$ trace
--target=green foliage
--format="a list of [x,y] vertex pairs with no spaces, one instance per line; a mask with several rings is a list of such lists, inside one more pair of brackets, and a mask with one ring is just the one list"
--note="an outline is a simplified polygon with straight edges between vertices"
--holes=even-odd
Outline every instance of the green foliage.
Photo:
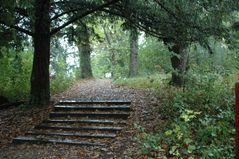
[[[210,39],[210,47],[213,54],[208,54],[209,51],[197,45],[192,46],[189,50],[190,51],[189,70],[186,75],[186,82],[184,87],[182,88],[173,87],[168,85],[168,78],[158,78],[163,76],[161,75],[155,76],[159,81],[161,80],[155,88],[158,88],[158,96],[160,96],[161,101],[161,105],[158,109],[159,113],[165,121],[167,126],[156,132],[146,132],[140,126],[139,133],[136,138],[140,146],[141,153],[153,158],[160,157],[161,152],[164,151],[173,156],[177,156],[179,158],[199,158],[206,159],[210,158],[215,159],[219,159],[223,158],[227,159],[231,159],[235,157],[234,146],[234,137],[235,133],[234,122],[234,76],[238,69],[238,59],[237,50],[229,50],[227,46],[224,42],[219,42],[214,39]],[[153,86],[146,83],[150,80],[146,77],[139,77],[136,79],[128,79],[117,81],[115,82],[133,87],[138,87],[137,83],[143,86],[145,82],[147,87]],[[161,65],[168,64],[168,61],[160,61]],[[145,49],[146,52],[151,49]]]
[[[95,77],[104,77],[104,74],[108,72],[113,72],[114,78],[122,80],[128,76],[129,62],[129,47],[128,40],[129,32],[116,31],[116,37],[110,39],[113,41],[110,48],[107,43],[100,43],[96,45],[95,49],[96,53],[92,57],[92,62],[93,70]],[[170,62],[170,54],[168,50],[164,44],[156,39],[157,38],[147,37],[144,42],[140,45],[138,57],[138,67],[139,75],[149,75],[161,72],[162,73],[168,73],[172,70]],[[117,51],[114,57],[115,61],[115,65],[112,64],[112,50]],[[143,41],[143,35],[141,39]]]
[[[30,90],[30,84],[29,80],[31,76],[32,62],[33,55],[31,51],[30,50],[21,52],[17,52],[13,50],[9,50],[5,48],[2,48],[3,55],[0,59],[0,95],[8,97],[9,99],[13,101],[21,99],[28,99],[29,94]],[[55,73],[54,79],[51,79],[51,90],[52,94],[60,91],[64,91],[67,87],[71,86],[75,80],[75,79],[73,74],[67,74],[66,68],[65,70],[66,65],[64,61],[62,61],[62,58],[57,58],[59,59],[54,62],[55,69],[51,71]]]
[[67,76],[66,74],[60,73],[62,74],[57,74],[55,77],[55,79],[53,79],[52,78],[50,87],[51,89],[51,94],[53,94],[64,91],[68,88],[73,85],[76,79],[75,78],[71,76]]
[[129,87],[138,88],[160,88],[162,84],[163,86],[163,81],[167,80],[168,79],[168,75],[162,74],[157,74],[153,75],[150,75],[142,77],[138,76],[140,77],[128,78],[129,79],[125,78],[118,79],[114,81],[115,84],[124,86],[125,85]]
[[237,71],[239,65],[238,58],[239,58],[237,49],[229,49],[229,46],[224,42],[226,41],[218,41],[212,38],[211,38],[209,42],[211,53],[206,49],[198,45],[192,45],[190,49],[190,66],[191,72],[202,74],[206,72],[215,72],[222,75],[225,75],[233,73]]
[[67,63],[67,57],[68,57],[73,54],[74,55],[73,53],[69,53],[62,47],[60,41],[57,39],[53,39],[55,40],[51,43],[53,44],[51,50],[50,70],[51,77],[50,81],[51,85],[50,83],[51,94],[52,94],[63,91],[67,88],[69,87],[75,82],[76,78],[79,74],[77,71],[80,69],[76,67],[75,68],[75,64],[72,65],[72,64]]
[[140,45],[139,54],[139,73],[142,75],[148,75],[154,73],[167,73],[171,71],[172,70],[170,62],[170,54],[168,50],[164,44],[160,41],[155,38],[149,37],[147,37],[142,45]]
[[13,100],[21,98],[27,98],[30,88],[29,82],[31,71],[32,55],[31,51],[28,51],[16,53],[16,52],[12,50],[2,49],[4,53],[2,58],[0,58],[0,75],[1,73],[0,80],[0,90],[1,90],[0,94],[7,97],[12,100]]
[[228,21],[226,17],[231,15],[229,14],[238,9],[239,2],[235,0],[230,1],[224,0],[209,1],[207,0],[196,1],[180,0],[173,0],[169,1],[165,0],[156,1],[149,1],[135,0],[133,1],[127,1],[127,7],[123,7],[117,12],[125,13],[129,13],[130,17],[128,18],[132,24],[136,26],[150,34],[154,36],[164,40],[170,43],[174,43],[179,44],[182,46],[186,46],[193,42],[199,42],[202,44],[206,43],[208,37],[213,36],[221,37],[226,35],[227,30],[223,22]]
[[234,136],[235,132],[234,123],[234,102],[233,91],[231,81],[226,78],[222,80],[218,80],[214,76],[208,75],[207,81],[195,82],[187,84],[187,87],[183,89],[176,89],[172,87],[162,87],[159,89],[160,95],[163,99],[162,107],[160,108],[160,112],[167,120],[169,126],[158,132],[152,133],[144,133],[143,138],[138,135],[137,139],[141,145],[142,153],[155,156],[155,151],[160,150],[159,146],[166,143],[169,147],[168,153],[172,155],[181,158],[186,158],[186,157],[207,159],[209,158],[218,159],[223,158],[227,159],[234,158]]
[[101,38],[106,40],[98,42],[100,41],[94,43],[94,52],[92,55],[92,67],[93,73],[95,77],[100,77],[100,78],[104,77],[106,73],[112,73],[114,79],[126,77],[128,76],[129,58],[129,32],[125,31],[121,28],[121,26],[123,22],[121,21],[117,21],[113,24],[109,24],[111,23],[108,21],[106,21],[96,29],[97,33],[103,37]]
[[50,65],[50,86],[51,94],[54,94],[63,91],[69,87],[74,83],[76,79],[76,75],[78,75],[78,72],[77,73],[76,70],[78,71],[79,69],[79,68],[75,66],[77,64],[67,63],[67,57],[69,57],[72,59],[79,55],[78,54],[77,52],[75,56],[75,53],[69,53],[62,45],[62,44],[59,39],[54,39],[52,42],[51,54]]
[[13,18],[12,20],[12,15],[14,10],[15,2],[15,0],[1,0],[0,3],[1,3],[0,10],[0,21],[4,21],[7,24],[12,24]]
[[199,112],[195,112],[191,110],[187,110],[187,109],[183,112],[182,112],[178,119],[177,119],[171,124],[170,129],[165,132],[164,135],[166,142],[166,143],[170,144],[170,146],[169,153],[172,155],[182,157],[185,155],[190,155],[190,157],[194,156],[189,154],[191,154],[195,153],[196,147],[195,143],[193,140],[193,135],[195,134],[191,134],[192,131],[190,122],[198,115],[201,113]]

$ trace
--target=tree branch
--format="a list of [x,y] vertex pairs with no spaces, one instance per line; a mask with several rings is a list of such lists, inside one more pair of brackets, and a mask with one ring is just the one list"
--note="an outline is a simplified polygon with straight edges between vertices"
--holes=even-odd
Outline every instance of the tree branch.
[[56,33],[67,26],[73,23],[81,18],[82,18],[90,14],[94,13],[94,12],[106,7],[113,4],[118,2],[119,1],[121,0],[113,0],[111,1],[96,7],[90,10],[89,10],[82,14],[72,18],[72,19],[62,25],[57,28],[53,29],[50,33],[50,35],[52,35]]
[[56,19],[66,14],[80,10],[82,8],[76,8],[74,9],[73,9],[66,11],[54,16],[54,17],[51,18],[51,21]]
[[68,1],[56,1],[58,2],[54,2],[50,3],[51,6],[54,5],[60,4],[71,3]]
[[27,30],[15,25],[7,25],[5,22],[1,21],[0,20],[0,24],[6,25],[5,26],[16,30],[26,34],[30,36],[33,36],[33,33],[31,31]]
[[209,29],[210,31],[210,28],[206,27],[199,26],[186,21],[184,19],[180,19],[175,13],[171,11],[163,5],[160,1],[161,0],[153,0],[163,9],[170,15],[174,17],[174,19],[178,21],[179,22],[181,22],[185,25],[198,30],[199,31],[206,33]]
[[22,28],[18,26],[13,25],[9,27],[12,28],[26,34],[30,36],[33,36],[33,33],[30,31]]
[[162,39],[166,37],[166,36],[163,35],[157,32],[152,30],[151,28],[151,30],[142,25],[141,25],[139,23],[131,25],[141,30],[141,31],[145,31],[144,32],[149,34],[150,35],[159,39]]
[[14,11],[15,9],[15,12],[19,13],[19,14],[27,17],[28,16],[29,16],[26,10],[18,7],[15,7]]
[[172,12],[163,5],[160,1],[161,0],[154,0],[161,8],[165,10],[168,14],[172,16],[177,20],[179,20],[179,19],[176,14]]
[[[140,30],[145,32],[159,39],[165,38],[166,37],[158,32],[154,31],[153,30],[146,27],[139,23],[135,23],[132,19],[125,15],[121,13],[110,10],[104,9],[101,10],[107,13],[109,13],[114,15],[119,16],[126,19],[127,20],[131,23],[131,25],[139,29]],[[135,18],[137,18],[136,16]],[[132,18],[132,15],[131,16]]]

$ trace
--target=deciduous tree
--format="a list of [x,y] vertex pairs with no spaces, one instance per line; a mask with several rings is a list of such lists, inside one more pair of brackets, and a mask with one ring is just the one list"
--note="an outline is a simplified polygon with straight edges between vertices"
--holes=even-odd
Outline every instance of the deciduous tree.
[[12,6],[8,5],[10,3],[4,0],[3,3],[4,4],[0,9],[8,12],[1,12],[1,15],[10,12],[13,16],[8,16],[15,20],[0,19],[1,27],[16,29],[19,32],[21,32],[33,37],[34,54],[33,65],[31,81],[30,104],[35,105],[43,105],[48,104],[50,100],[49,79],[49,72],[50,50],[50,43],[51,37],[62,29],[70,25],[80,19],[86,16],[118,2],[120,0],[102,1],[77,1],[73,0],[67,1],[35,0],[28,1],[24,0],[17,1],[13,1]]

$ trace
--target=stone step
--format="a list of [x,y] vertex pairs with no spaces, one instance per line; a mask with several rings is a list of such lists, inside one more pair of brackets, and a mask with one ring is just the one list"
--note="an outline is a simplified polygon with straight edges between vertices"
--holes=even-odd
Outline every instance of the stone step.
[[115,138],[117,133],[123,129],[120,127],[126,124],[126,119],[129,117],[131,109],[130,106],[131,102],[127,100],[117,100],[81,99],[64,99],[54,106],[54,111],[50,113],[50,118],[44,121],[39,125],[35,127],[32,131],[27,132],[24,136],[20,136],[16,137],[13,141],[15,143],[24,143],[26,142],[38,144],[50,143],[59,144],[77,145],[96,146],[101,146],[108,142],[113,138]]
[[97,117],[112,118],[117,118],[126,119],[128,118],[130,114],[128,113],[122,113],[124,112],[120,113],[108,112],[100,113],[96,112],[98,113],[92,112],[94,113],[87,112],[89,113],[82,113],[84,112],[80,113],[64,112],[51,112],[50,115],[51,118],[56,117]]
[[76,140],[63,139],[65,140],[56,139],[42,138],[44,137],[39,138],[34,136],[20,136],[16,137],[13,141],[13,143],[23,143],[27,142],[31,143],[40,144],[50,143],[59,144],[78,145],[80,146],[80,145],[84,146],[82,145],[89,146],[103,146],[104,144],[100,142],[92,142]]
[[106,100],[92,99],[93,100],[85,99],[63,99],[61,100],[60,100],[58,104],[62,105],[63,104],[129,104],[130,106],[131,102],[132,101],[126,100],[121,100],[117,99],[113,100],[115,99],[110,100]]
[[53,126],[43,125],[39,125],[34,128],[36,129],[44,129],[59,130],[64,130],[79,131],[84,130],[89,131],[93,130],[100,131],[110,131],[114,132],[122,130],[122,128],[121,127],[117,127],[103,126],[83,126],[79,127],[63,126]]
[[114,121],[110,120],[89,120],[91,119],[87,120],[80,120],[64,119],[49,119],[42,122],[45,123],[68,123],[73,124],[77,123],[90,124],[107,124],[111,125],[114,124]]
[[55,108],[54,109],[57,111],[75,110],[89,110],[93,111],[91,110],[106,111],[110,111],[117,110],[124,111],[128,111],[132,110],[130,108],[130,106],[116,106],[118,105],[114,106],[116,105],[112,106],[82,106],[78,105],[80,106],[70,105],[57,105],[53,107]]
[[61,133],[55,132],[31,132],[29,133],[24,134],[27,135],[31,135],[31,136],[35,135],[50,136],[58,136],[73,137],[89,138],[115,138],[116,136],[116,134],[91,134],[83,133],[85,134],[81,133],[70,133],[66,132],[62,133],[61,131]]

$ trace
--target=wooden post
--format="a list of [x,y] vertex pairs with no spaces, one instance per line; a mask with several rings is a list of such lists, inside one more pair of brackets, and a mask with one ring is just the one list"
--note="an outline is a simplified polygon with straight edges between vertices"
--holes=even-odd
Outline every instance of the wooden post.
[[239,159],[239,81],[238,79],[235,85],[235,98],[236,102],[235,111],[235,120],[236,132],[235,141],[236,147],[235,145],[236,151],[236,159]]

